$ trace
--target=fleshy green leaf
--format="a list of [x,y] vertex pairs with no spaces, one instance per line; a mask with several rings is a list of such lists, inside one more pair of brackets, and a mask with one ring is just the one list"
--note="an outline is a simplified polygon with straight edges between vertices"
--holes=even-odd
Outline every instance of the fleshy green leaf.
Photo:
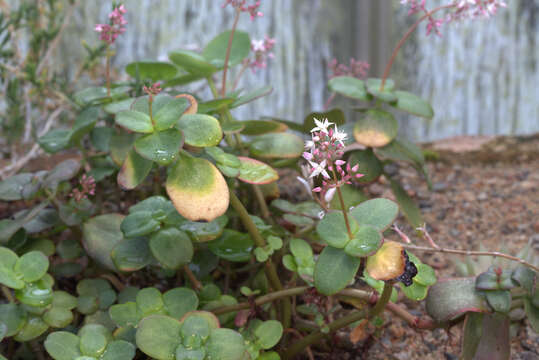
[[[220,34],[210,41],[202,52],[203,57],[212,65],[218,68],[222,68],[224,67],[231,30],[229,30]],[[230,50],[230,55],[228,61],[228,66],[233,66],[239,64],[243,59],[249,55],[251,43],[248,33],[247,32],[235,30]]]
[[129,342],[122,340],[115,340],[108,343],[107,347],[100,360],[130,360],[134,358],[136,351],[136,347]]
[[276,345],[279,341],[283,333],[283,328],[280,322],[275,320],[269,320],[261,323],[255,328],[253,332],[256,337],[256,342],[261,348],[266,350],[270,349]]
[[126,71],[132,78],[151,79],[153,83],[159,80],[167,80],[173,78],[177,73],[177,68],[171,64],[162,62],[141,62],[132,62],[126,66]]
[[399,208],[398,208],[397,204],[390,200],[383,198],[376,198],[378,199],[373,199],[363,202],[348,213],[361,225],[370,225],[382,232],[386,230],[394,221],[397,217]]
[[27,312],[23,310],[21,306],[13,303],[6,304],[0,304],[0,323],[7,325],[7,331],[5,334],[6,338],[12,336],[16,334],[21,330],[25,323],[27,319]]
[[231,109],[248,103],[254,101],[271,93],[273,89],[271,85],[267,85],[262,87],[261,87],[251,91],[238,97],[230,106]]
[[346,253],[352,256],[359,257],[364,257],[373,254],[381,246],[382,242],[382,234],[378,230],[371,226],[367,225],[362,225],[357,232],[353,233],[353,239],[347,243],[344,249]]
[[179,321],[171,317],[160,315],[153,315],[143,319],[139,324],[136,334],[136,344],[139,349],[147,355],[158,360],[171,360],[175,359],[175,350],[181,342],[180,332],[181,326]]
[[163,294],[163,300],[166,308],[169,315],[177,319],[181,319],[185,314],[198,308],[199,301],[197,296],[195,292],[188,288],[175,288],[168,291]]
[[0,247],[0,283],[8,287],[15,289],[19,289],[23,288],[25,284],[23,280],[14,272],[14,266],[19,260],[18,256],[11,250],[4,247]]
[[328,246],[321,252],[316,263],[314,274],[314,282],[315,286],[319,292],[325,295],[332,295],[345,288],[354,278],[358,270],[361,259],[346,254],[343,250]]
[[394,102],[398,99],[396,95],[393,91],[394,87],[394,82],[390,79],[386,79],[383,90],[380,90],[381,85],[382,81],[381,79],[373,78],[368,78],[366,84],[368,93],[383,101],[388,102]]
[[32,282],[36,281],[40,279],[45,275],[47,271],[49,266],[49,262],[47,257],[43,253],[39,251],[32,251],[25,254],[18,259],[14,267],[15,272],[22,275],[23,280],[26,282]]
[[[327,213],[324,217],[318,224],[316,230],[321,239],[327,242],[331,246],[337,248],[344,248],[350,240],[343,213],[339,211]],[[354,234],[359,230],[359,226],[355,219],[349,216],[349,222],[352,234]]]
[[122,222],[120,227],[126,238],[127,237],[135,237],[147,235],[152,233],[160,228],[160,222],[153,218],[151,211],[136,211],[126,216]]
[[149,246],[153,255],[160,263],[164,267],[168,269],[177,269],[191,261],[194,251],[192,243],[189,237],[184,232],[174,228],[166,228],[152,235],[149,242]]
[[347,76],[338,76],[333,78],[328,82],[328,86],[331,91],[338,93],[347,97],[363,101],[369,101],[370,98],[366,90],[365,83],[361,80],[353,77]]
[[244,358],[246,350],[244,343],[244,340],[240,334],[230,329],[224,328],[220,328],[212,330],[212,331],[206,345],[207,356],[212,359],[229,360],[240,360]]
[[24,198],[24,191],[26,187],[34,182],[38,183],[38,177],[31,173],[21,173],[10,177],[0,182],[0,200],[7,201],[20,200]]
[[222,235],[217,239],[207,243],[210,250],[216,255],[227,260],[237,262],[243,262],[248,261],[251,257],[251,252],[253,249],[253,241],[248,234],[243,233],[233,230],[225,229]]
[[255,157],[271,159],[286,158],[297,158],[302,154],[304,147],[303,141],[296,135],[289,133],[271,133],[262,135],[253,138],[250,144],[250,151]]
[[44,343],[45,348],[51,357],[56,360],[72,360],[82,355],[79,349],[79,344],[80,340],[79,337],[72,333],[65,331],[57,331],[59,332],[54,332],[48,335]]
[[170,53],[169,56],[170,60],[177,65],[181,67],[187,71],[193,74],[202,76],[206,77],[209,76],[218,70],[215,66],[210,63],[201,55],[195,52],[187,50],[181,50]]
[[125,110],[127,111],[122,111],[116,114],[115,120],[118,125],[126,129],[134,132],[145,133],[150,133],[154,131],[154,130],[150,116],[142,112],[130,110]]
[[156,130],[160,131],[168,129],[172,127],[179,120],[182,115],[190,106],[189,100],[184,97],[176,97],[171,100],[157,111],[152,109],[153,113],[153,117],[155,124]]
[[511,299],[512,299],[510,291],[506,290],[491,290],[482,292],[486,298],[488,303],[492,308],[495,311],[503,313],[508,313],[511,307]]
[[111,252],[111,258],[118,270],[127,272],[139,270],[150,264],[152,261],[152,257],[148,246],[148,242],[146,238],[129,238],[121,241],[115,245]]
[[46,152],[51,153],[55,153],[65,149],[69,147],[71,138],[72,132],[71,130],[57,129],[53,129],[48,132],[44,135],[38,139],[38,143]]
[[88,133],[93,129],[96,124],[98,120],[99,111],[98,107],[89,107],[80,112],[75,120],[72,130],[70,141],[78,143],[83,136]]
[[235,123],[244,127],[240,130],[243,135],[254,136],[269,133],[278,133],[286,131],[288,128],[287,126],[277,121],[269,120],[247,120],[245,121]]
[[362,178],[356,179],[357,182],[362,183],[369,183],[377,179],[382,173],[382,164],[379,160],[374,154],[372,148],[368,148],[364,150],[353,151],[348,160],[351,166],[358,166],[358,173],[363,174]]
[[426,300],[426,309],[429,315],[434,319],[441,322],[454,319],[462,315],[467,312],[489,312],[490,310],[486,302],[475,289],[475,278],[457,278],[453,279],[446,279],[440,280],[434,285],[430,287]]
[[118,174],[117,179],[118,184],[123,188],[127,190],[130,190],[135,188],[143,182],[151,170],[153,165],[152,161],[146,159],[140,156],[135,150],[129,151],[121,168]]
[[183,141],[181,132],[176,129],[170,129],[168,130],[152,133],[139,138],[135,142],[135,149],[137,153],[146,159],[156,162],[161,165],[167,165],[174,161],[177,157]]
[[43,334],[49,327],[40,317],[30,315],[27,320],[27,321],[21,330],[14,336],[14,340],[20,342],[24,342],[32,340]]
[[260,161],[251,158],[245,157],[238,157],[241,163],[239,170],[240,172],[238,178],[242,181],[252,184],[267,184],[276,181],[279,177],[276,171],[270,166]]
[[432,108],[431,104],[414,94],[404,91],[395,91],[394,93],[397,98],[397,102],[393,106],[398,109],[409,113],[415,115],[429,119],[434,116],[434,112]]
[[91,218],[83,224],[83,244],[89,256],[102,265],[112,270],[116,269],[110,255],[112,250],[116,244],[123,240],[123,234],[120,228],[120,226],[124,218],[124,215],[112,213],[114,214],[106,214]]
[[399,183],[390,179],[391,189],[399,205],[400,209],[406,218],[409,223],[415,228],[421,227],[424,223],[420,210],[416,203],[400,185]]
[[183,132],[186,144],[197,147],[206,147],[218,145],[222,138],[223,134],[218,120],[212,116],[200,114],[186,114],[181,117],[177,124],[177,128]]

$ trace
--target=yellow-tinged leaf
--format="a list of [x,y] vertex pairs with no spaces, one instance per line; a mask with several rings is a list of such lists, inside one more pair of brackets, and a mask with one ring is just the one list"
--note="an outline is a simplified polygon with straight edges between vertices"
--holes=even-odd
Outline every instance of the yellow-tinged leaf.
[[178,161],[171,167],[170,172],[167,178],[166,189],[169,196],[178,212],[186,218],[192,221],[201,221],[199,220],[211,221],[225,213],[229,204],[229,191],[225,180],[222,175],[212,163],[205,159],[191,157],[185,153],[181,153]]
[[399,244],[392,241],[386,241],[378,251],[367,259],[366,269],[371,277],[377,280],[389,280],[394,279],[403,274],[405,266],[404,248]]
[[382,110],[374,109],[366,111],[363,117],[357,120],[353,131],[355,140],[359,143],[368,147],[381,147],[386,145],[392,141],[396,137],[398,130],[398,122],[391,113]]
[[126,157],[122,166],[117,176],[117,181],[120,186],[124,189],[129,190],[136,188],[140,183],[142,183],[151,170],[152,168],[153,162],[142,157],[137,153],[133,150],[130,150]]
[[190,105],[184,113],[185,114],[196,114],[198,110],[198,104],[196,100],[192,95],[188,94],[180,94],[175,97],[177,98],[185,98],[189,101]]

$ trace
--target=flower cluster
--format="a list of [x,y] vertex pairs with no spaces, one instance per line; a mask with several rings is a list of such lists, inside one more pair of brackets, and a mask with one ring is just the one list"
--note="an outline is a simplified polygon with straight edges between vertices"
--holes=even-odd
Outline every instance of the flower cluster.
[[[326,119],[322,121],[315,119],[314,120],[316,126],[311,130],[311,140],[306,141],[305,145],[306,151],[302,154],[309,164],[309,179],[322,175],[322,185],[311,189],[314,193],[319,193],[327,202],[331,200],[336,188],[345,184],[351,184],[352,178],[359,178],[364,175],[357,173],[358,169],[358,165],[353,166],[341,159],[344,154],[344,141],[347,137],[346,133],[338,130],[337,126]],[[335,126],[330,128],[331,124]]]
[[349,64],[349,65],[338,63],[337,59],[333,58],[328,65],[328,67],[332,72],[331,78],[339,76],[349,76],[354,77],[359,79],[363,79],[367,77],[367,72],[371,66],[366,62],[362,61],[351,58]]
[[87,176],[84,173],[79,181],[81,188],[74,188],[70,194],[70,197],[74,198],[78,202],[88,197],[88,195],[95,195],[95,190],[96,186],[95,179],[91,176]]
[[450,9],[449,13],[443,18],[435,18],[430,11],[426,9],[426,0],[401,0],[401,4],[409,6],[409,15],[415,13],[422,12],[428,15],[428,22],[426,26],[427,35],[433,32],[440,35],[440,28],[444,23],[448,23],[460,20],[480,18],[487,18],[496,14],[499,7],[507,7],[505,1],[501,0],[459,0],[442,7]]
[[160,88],[160,83],[155,83],[149,87],[145,86],[143,86],[143,91],[151,97],[152,96],[158,95],[162,90],[161,86]]
[[231,5],[237,9],[241,12],[248,12],[250,15],[251,20],[253,20],[257,17],[262,17],[263,13],[257,10],[260,6],[261,2],[260,0],[256,1],[253,5],[246,5],[247,0],[226,0],[224,4],[222,6],[223,8],[227,6],[227,5]]
[[455,11],[448,15],[446,22],[450,22],[450,21],[467,19],[472,18],[487,18],[496,15],[498,8],[501,7],[505,8],[507,5],[505,1],[499,0],[460,0],[457,4]]
[[109,24],[97,24],[94,30],[100,33],[100,39],[110,45],[112,45],[120,34],[124,33],[126,29],[124,27],[127,23],[123,15],[127,12],[123,4],[114,9],[109,15]]
[[257,68],[262,69],[267,67],[267,59],[275,57],[271,51],[275,45],[276,39],[271,38],[266,35],[264,39],[260,40],[251,40],[251,49],[254,53],[254,59],[246,59],[245,61],[247,65],[252,68],[253,73]]

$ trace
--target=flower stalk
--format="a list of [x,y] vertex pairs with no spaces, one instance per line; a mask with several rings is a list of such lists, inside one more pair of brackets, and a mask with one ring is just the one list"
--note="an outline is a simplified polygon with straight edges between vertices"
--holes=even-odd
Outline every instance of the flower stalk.
[[[261,235],[247,211],[239,199],[238,199],[233,190],[230,190],[230,204],[238,214],[241,221],[253,239],[257,247],[266,247],[266,241]],[[265,263],[264,270],[270,284],[274,290],[278,291],[283,290],[283,287],[270,256]],[[282,301],[282,318],[283,326],[286,328],[290,326],[291,316],[291,305],[288,299]]]

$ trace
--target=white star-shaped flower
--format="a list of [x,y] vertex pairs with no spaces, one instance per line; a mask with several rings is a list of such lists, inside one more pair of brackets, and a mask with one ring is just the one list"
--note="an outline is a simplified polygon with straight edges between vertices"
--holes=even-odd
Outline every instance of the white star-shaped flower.
[[330,177],[327,171],[326,170],[326,160],[323,160],[320,164],[310,161],[308,161],[309,163],[312,167],[312,172],[310,175],[311,178],[317,176],[321,174],[324,178],[329,179]]
[[265,50],[264,40],[252,40],[251,44],[252,50],[256,52],[256,51],[260,51],[264,52]]
[[314,120],[316,127],[311,130],[311,132],[319,131],[327,134],[328,132],[327,128],[331,125],[333,125],[333,123],[329,122],[327,118],[326,119],[325,118],[323,122],[318,120],[315,117]]
[[337,125],[335,125],[335,130],[333,134],[333,139],[338,142],[342,145],[344,146],[344,145],[343,141],[346,140],[347,136],[347,135],[345,132],[341,131],[338,130]]

